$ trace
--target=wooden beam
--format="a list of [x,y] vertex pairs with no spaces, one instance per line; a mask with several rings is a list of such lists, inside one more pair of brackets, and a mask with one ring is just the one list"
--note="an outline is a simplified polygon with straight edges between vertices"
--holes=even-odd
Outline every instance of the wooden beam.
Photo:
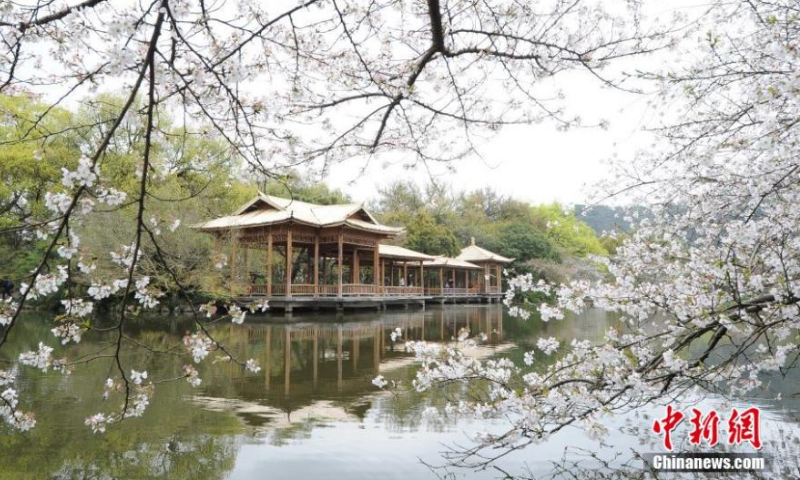
[[272,296],[273,262],[273,241],[271,227],[267,235],[267,289],[266,294],[269,298]]
[[287,233],[286,246],[285,254],[286,252],[285,282],[285,286],[286,290],[285,295],[287,298],[292,296],[291,288],[292,284],[292,261],[293,257],[292,246],[292,227],[290,223]]
[[314,288],[314,295],[315,297],[319,295],[319,248],[320,236],[318,230],[315,235],[314,252],[313,278]]
[[341,229],[339,230],[338,239],[337,274],[338,276],[337,285],[337,291],[338,297],[343,297],[343,232]]

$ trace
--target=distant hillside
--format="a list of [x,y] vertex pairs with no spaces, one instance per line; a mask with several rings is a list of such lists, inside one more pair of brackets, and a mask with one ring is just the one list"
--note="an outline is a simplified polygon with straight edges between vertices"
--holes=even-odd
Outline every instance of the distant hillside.
[[626,208],[620,207],[611,207],[603,205],[593,207],[584,212],[586,205],[575,205],[575,215],[593,229],[598,236],[602,235],[605,232],[609,232],[619,230],[626,232],[630,230],[630,224],[623,219],[627,215]]

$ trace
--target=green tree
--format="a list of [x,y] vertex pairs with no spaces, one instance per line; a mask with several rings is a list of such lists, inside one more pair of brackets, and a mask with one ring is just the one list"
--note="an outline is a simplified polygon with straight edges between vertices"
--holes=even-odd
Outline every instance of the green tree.
[[80,154],[80,137],[76,129],[68,135],[52,135],[52,132],[61,132],[76,124],[72,114],[66,110],[55,106],[44,120],[36,121],[48,107],[33,97],[28,95],[0,96],[0,276],[18,280],[32,270],[41,259],[45,244],[32,235],[20,235],[20,227],[50,216],[45,207],[45,191],[59,191],[62,167],[72,168],[76,165]]
[[338,189],[333,189],[323,182],[315,180],[292,171],[278,179],[271,179],[259,181],[259,187],[263,193],[270,195],[287,198],[293,198],[298,200],[316,204],[326,205],[346,203],[352,202],[350,197]]
[[419,211],[407,224],[407,235],[404,245],[409,248],[431,255],[457,256],[460,251],[460,245],[454,234],[450,230],[444,226],[436,223],[431,215],[424,211]]
[[580,257],[592,254],[597,255],[608,255],[607,251],[600,242],[593,229],[581,221],[571,212],[565,211],[564,207],[557,203],[530,207],[537,226],[547,233],[547,237],[557,245],[570,254]]
[[499,228],[496,248],[498,253],[515,259],[516,263],[523,263],[535,258],[560,261],[560,256],[553,244],[549,241],[545,234],[539,231],[530,223],[515,222],[503,225]]

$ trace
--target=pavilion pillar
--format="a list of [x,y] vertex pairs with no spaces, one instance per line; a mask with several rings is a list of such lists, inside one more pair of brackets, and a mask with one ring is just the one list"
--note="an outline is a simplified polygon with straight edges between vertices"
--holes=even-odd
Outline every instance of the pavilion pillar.
[[453,285],[453,288],[456,288],[456,273],[455,269],[451,269],[451,277]]
[[266,294],[269,298],[272,296],[273,262],[273,241],[272,232],[270,228],[267,237],[267,287]]
[[287,231],[286,247],[285,254],[286,252],[285,282],[285,286],[286,290],[285,295],[287,298],[292,296],[291,288],[292,286],[292,260],[293,256],[292,245],[292,229],[290,224]]
[[351,279],[351,283],[356,284],[360,284],[360,265],[359,252],[357,248],[353,252],[352,266]]
[[313,256],[312,246],[308,246],[305,248],[306,256],[306,284],[313,284],[312,278],[314,261]]
[[394,263],[393,261],[389,261],[390,275],[390,285],[393,286],[394,286],[395,282],[394,281]]
[[423,262],[424,261],[420,260],[419,265],[419,269],[420,273],[419,278],[420,287],[422,288],[422,293],[424,296],[424,269]]
[[405,260],[403,263],[403,283],[404,283],[407,288],[408,286],[408,280],[407,267],[407,263]]
[[381,288],[384,295],[386,295],[385,280],[385,275],[386,261],[382,261],[381,264],[380,272],[380,276]]
[[250,284],[249,265],[249,249],[247,244],[245,244],[244,249],[244,257],[243,261],[244,269],[244,280],[248,286]]
[[375,247],[373,255],[373,270],[374,282],[373,282],[376,287],[376,294],[380,291],[379,287],[383,284],[382,279],[380,264],[379,251],[379,245],[377,241],[376,242]]
[[320,240],[319,235],[319,230],[315,234],[313,269],[314,297],[319,296],[319,244]]
[[465,280],[466,284],[465,286],[467,290],[467,293],[469,293],[470,283],[470,278],[471,272],[470,270],[466,270],[465,273]]
[[444,283],[443,274],[444,268],[442,267],[440,268],[439,269],[439,284],[440,294],[443,294],[444,290]]
[[344,231],[340,230],[338,236],[338,245],[337,268],[338,281],[337,286],[337,292],[339,297],[343,297],[343,232]]

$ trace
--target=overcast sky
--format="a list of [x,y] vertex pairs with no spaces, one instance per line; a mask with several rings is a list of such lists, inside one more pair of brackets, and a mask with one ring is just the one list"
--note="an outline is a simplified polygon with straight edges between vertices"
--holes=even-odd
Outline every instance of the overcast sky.
[[[433,177],[438,181],[448,183],[456,190],[471,190],[490,186],[503,194],[534,203],[558,201],[565,203],[583,203],[586,197],[586,188],[607,174],[606,160],[616,154],[620,159],[630,158],[636,151],[646,149],[652,144],[654,137],[642,128],[656,123],[656,112],[647,102],[654,99],[653,94],[634,94],[610,88],[586,72],[567,72],[556,76],[557,86],[565,92],[567,112],[582,117],[587,125],[604,118],[610,121],[609,129],[584,128],[563,132],[557,130],[555,121],[548,121],[535,125],[507,127],[496,136],[485,141],[480,149],[482,158],[465,159],[456,164],[455,174],[441,169],[432,173],[422,169],[406,170],[399,166],[385,166],[373,161],[363,173],[364,162],[356,161],[333,167],[325,182],[344,191],[359,202],[374,198],[378,188],[399,179],[407,178],[423,184]],[[618,72],[646,71],[689,61],[692,55],[679,54],[677,50],[666,50],[659,53],[616,64]],[[704,0],[671,0],[650,3],[656,16],[669,14],[678,10],[696,19],[706,7]],[[682,45],[696,48],[697,37],[691,36]]]
[[566,94],[568,108],[573,114],[580,114],[588,124],[603,118],[610,120],[609,129],[583,128],[563,132],[557,130],[555,122],[547,121],[540,124],[509,127],[484,142],[480,149],[482,158],[475,157],[459,161],[453,174],[442,168],[430,173],[421,168],[407,171],[398,165],[383,165],[373,161],[362,174],[363,162],[354,161],[333,167],[326,182],[332,186],[340,188],[357,200],[367,200],[375,196],[378,188],[401,178],[408,178],[420,183],[428,182],[432,176],[439,182],[449,183],[456,190],[471,190],[491,186],[503,194],[535,203],[552,202],[581,203],[584,198],[585,186],[601,178],[607,170],[603,162],[616,153],[622,158],[648,145],[652,140],[650,134],[642,131],[643,125],[651,120],[653,113],[647,106],[648,95],[633,94],[601,87],[598,80],[582,74],[570,74],[558,78]]

